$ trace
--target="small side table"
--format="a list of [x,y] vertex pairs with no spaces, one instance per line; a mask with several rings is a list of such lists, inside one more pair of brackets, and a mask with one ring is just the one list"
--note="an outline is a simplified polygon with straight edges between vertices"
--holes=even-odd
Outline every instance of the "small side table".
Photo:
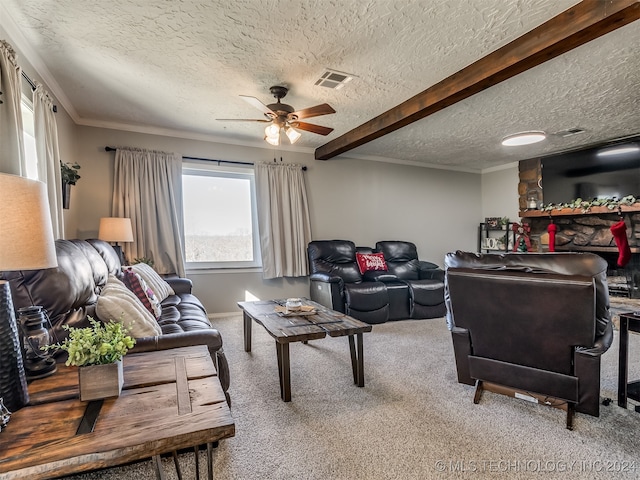
[[[618,405],[626,409],[627,407],[627,399],[629,398],[640,402],[640,381],[635,381],[628,384],[628,351],[629,331],[640,333],[640,316],[633,313],[620,314],[619,362],[618,389]],[[636,407],[636,411],[640,411],[640,408]]]

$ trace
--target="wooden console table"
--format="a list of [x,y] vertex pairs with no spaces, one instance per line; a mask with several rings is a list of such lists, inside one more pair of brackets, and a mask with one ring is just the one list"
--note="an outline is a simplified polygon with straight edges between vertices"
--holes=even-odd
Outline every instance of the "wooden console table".
[[32,382],[29,386],[30,404],[14,413],[0,437],[0,480],[28,479],[33,480],[50,478],[118,465],[146,458],[153,458],[158,478],[164,478],[160,463],[159,455],[204,444],[208,445],[208,478],[212,478],[211,443],[235,435],[235,425],[206,345],[167,350],[132,354],[124,356],[124,386],[121,396],[104,400],[95,419],[95,426],[87,433],[77,433],[86,411],[100,407],[93,402],[82,402],[78,399],[77,368],[60,365],[58,371],[52,376]]
[[[640,381],[628,383],[628,351],[629,331],[640,333],[640,316],[629,313],[620,314],[619,360],[618,395],[618,404],[620,407],[627,408],[627,399],[630,398],[640,402]],[[635,411],[639,411],[638,406]]]

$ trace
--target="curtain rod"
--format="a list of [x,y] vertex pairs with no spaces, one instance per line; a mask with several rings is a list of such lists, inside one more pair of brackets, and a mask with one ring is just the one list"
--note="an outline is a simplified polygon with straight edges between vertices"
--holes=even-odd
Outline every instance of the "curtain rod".
[[[182,156],[183,159],[192,160],[205,161],[221,163],[252,166],[255,164],[251,162],[234,161],[202,158],[198,157]],[[112,151],[116,151],[116,148],[112,147],[106,146],[104,150],[108,152]],[[307,170],[307,166],[302,166],[302,170],[305,171]],[[282,156],[281,159],[282,162]],[[274,160],[275,162],[275,157]]]
[[[34,81],[22,70],[21,73],[23,78],[28,82],[32,89],[32,91],[35,91],[36,87],[36,85]],[[57,114],[57,106],[54,104],[52,108],[53,112]]]

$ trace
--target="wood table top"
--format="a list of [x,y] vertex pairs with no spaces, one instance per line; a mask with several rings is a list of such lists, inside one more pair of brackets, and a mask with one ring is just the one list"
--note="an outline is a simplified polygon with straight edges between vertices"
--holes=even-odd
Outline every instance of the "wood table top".
[[372,326],[342,313],[327,308],[313,301],[304,299],[302,304],[315,307],[316,314],[310,315],[283,315],[277,312],[276,308],[284,305],[285,300],[277,300],[238,302],[238,306],[247,314],[257,322],[264,326],[267,331],[279,342],[288,342],[303,341],[323,338],[327,335],[334,337],[349,335],[372,331]]
[[78,400],[77,368],[61,366],[59,371],[52,376],[32,382],[29,387],[32,403],[12,414],[10,421],[0,435],[0,479],[6,480],[22,478],[43,479],[116,465],[210,442],[235,435],[235,425],[208,350],[204,345],[169,350],[132,354],[124,356],[124,370],[125,384],[119,397],[105,399],[93,432],[76,435],[76,431],[88,403]]

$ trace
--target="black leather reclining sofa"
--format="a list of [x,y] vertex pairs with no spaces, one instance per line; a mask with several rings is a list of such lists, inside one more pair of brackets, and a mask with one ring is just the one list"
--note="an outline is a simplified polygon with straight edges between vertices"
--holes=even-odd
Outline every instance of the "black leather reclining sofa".
[[[307,249],[310,271],[310,295],[311,299],[331,309],[342,312],[367,323],[376,324],[392,320],[433,318],[445,316],[446,306],[444,302],[444,271],[435,264],[419,260],[415,244],[403,241],[383,241],[377,242],[374,249],[367,247],[358,247],[350,240],[321,240],[310,242]],[[373,253],[383,254],[385,270],[373,270],[361,272],[356,255]]]
[[[58,267],[49,269],[28,271],[5,272],[1,275],[10,282],[15,309],[36,305],[43,306],[51,320],[53,337],[61,341],[68,336],[63,324],[80,328],[89,326],[87,316],[96,316],[96,305],[101,291],[107,282],[109,275],[121,276],[122,268],[119,257],[109,243],[97,239],[77,240],[56,240],[55,244],[58,263]],[[191,293],[191,280],[175,276],[164,278],[175,292],[161,302],[161,313],[157,321],[162,331],[161,335],[137,338],[133,352],[168,349],[193,345],[206,345],[217,368],[221,384],[229,402],[228,388],[230,381],[228,363],[223,350],[222,335],[211,325],[204,307],[198,298]],[[67,358],[62,355],[59,361]]]

